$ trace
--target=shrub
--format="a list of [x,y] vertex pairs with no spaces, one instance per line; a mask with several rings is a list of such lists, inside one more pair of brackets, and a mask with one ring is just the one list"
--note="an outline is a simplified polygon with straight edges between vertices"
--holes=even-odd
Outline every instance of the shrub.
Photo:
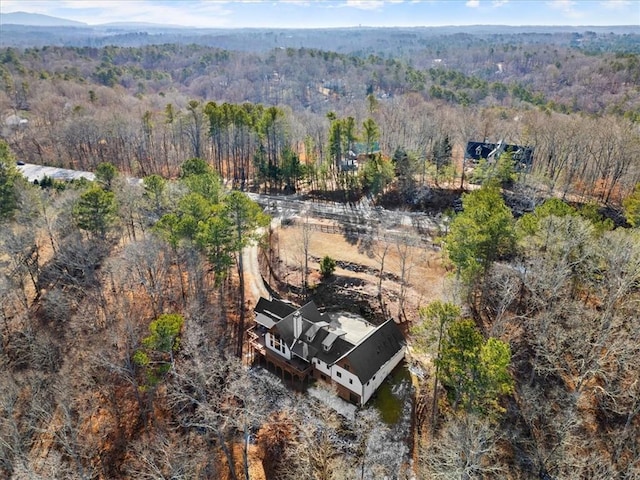
[[320,263],[320,270],[323,278],[329,278],[334,273],[336,266],[336,261],[329,256],[325,256]]

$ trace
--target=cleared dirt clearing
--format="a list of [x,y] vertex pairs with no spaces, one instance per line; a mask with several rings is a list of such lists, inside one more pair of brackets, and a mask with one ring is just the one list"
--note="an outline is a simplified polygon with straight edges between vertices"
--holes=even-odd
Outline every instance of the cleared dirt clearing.
[[[339,263],[334,274],[341,277],[357,279],[352,286],[375,298],[377,294],[380,260],[379,256],[384,248],[384,244],[374,242],[365,249],[361,239],[354,244],[341,234],[323,232],[314,230],[311,234],[309,245],[309,285],[319,282],[319,260],[327,254]],[[447,273],[443,265],[441,252],[428,248],[408,247],[405,270],[408,283],[405,312],[411,320],[418,307],[436,299],[444,298],[447,282]],[[296,286],[301,284],[301,273],[304,259],[303,248],[303,227],[296,225],[277,229],[278,243],[276,254],[281,260],[282,280]],[[396,301],[400,288],[400,279],[402,271],[402,246],[395,243],[389,243],[384,265],[383,298],[395,316]]]

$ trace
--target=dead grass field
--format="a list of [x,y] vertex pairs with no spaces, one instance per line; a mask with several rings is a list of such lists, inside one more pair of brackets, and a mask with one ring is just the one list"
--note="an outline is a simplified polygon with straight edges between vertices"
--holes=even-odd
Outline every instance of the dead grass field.
[[[337,267],[335,274],[342,277],[358,279],[353,288],[360,289],[367,295],[375,299],[377,295],[380,262],[379,253],[383,248],[383,244],[373,244],[367,253],[360,243],[352,244],[341,234],[324,233],[319,231],[312,231],[309,246],[309,283],[318,282],[320,277],[318,260],[327,255],[335,260],[366,267],[358,271]],[[416,317],[418,307],[434,300],[444,298],[448,282],[448,275],[443,265],[441,252],[432,249],[411,247],[407,257],[406,268],[409,288],[407,292],[405,312],[410,320]],[[278,229],[278,254],[286,273],[282,280],[294,285],[300,285],[303,260],[303,231],[301,226],[289,226]],[[396,278],[384,278],[383,283],[383,297],[393,315],[397,314],[397,296],[400,289],[399,281],[402,257],[398,245],[391,243],[388,248],[385,260],[384,272]]]

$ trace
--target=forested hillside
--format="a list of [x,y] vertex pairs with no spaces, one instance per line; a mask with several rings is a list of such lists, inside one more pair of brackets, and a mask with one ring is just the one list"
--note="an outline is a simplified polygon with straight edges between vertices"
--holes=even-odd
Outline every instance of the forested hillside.
[[[236,180],[253,181],[264,175],[278,176],[282,152],[288,152],[314,168],[329,160],[329,112],[353,123],[346,142],[364,141],[363,122],[373,119],[382,151],[389,158],[399,148],[412,154],[423,171],[433,159],[434,146],[443,139],[462,148],[470,140],[498,141],[535,147],[537,161],[533,173],[543,175],[555,190],[577,194],[598,192],[604,201],[631,189],[638,179],[632,160],[637,152],[635,123],[640,109],[638,90],[640,67],[637,54],[587,52],[579,48],[553,44],[553,34],[548,44],[506,42],[493,46],[469,36],[446,46],[437,42],[405,59],[337,53],[304,48],[275,49],[266,53],[246,53],[184,44],[156,45],[138,48],[105,47],[5,49],[2,53],[2,102],[5,118],[4,135],[20,160],[91,170],[100,162],[110,161],[123,171],[139,176],[155,173],[176,176],[180,162],[195,155],[216,163],[216,169],[227,177],[233,169]],[[269,173],[254,159],[258,151],[266,153]],[[16,123],[11,114],[29,122]]]
[[[640,65],[636,33],[578,32],[435,32],[388,31],[384,42],[364,28],[352,43],[328,51],[325,43],[290,45],[285,34],[249,31],[243,49],[182,42],[151,44],[132,38],[132,46],[11,46],[0,50],[0,366],[0,476],[11,478],[266,478],[270,479],[437,478],[640,478],[639,290],[640,280]],[[412,403],[396,426],[383,422],[372,407],[347,418],[310,397],[288,391],[274,376],[248,368],[244,341],[253,305],[245,295],[243,249],[258,243],[275,264],[280,253],[268,216],[244,193],[298,194],[300,202],[326,200],[369,206],[349,244],[380,263],[378,293],[370,320],[383,322],[386,302],[399,300],[414,378]],[[409,243],[390,242],[373,206],[431,214],[438,231],[411,224],[413,247],[440,250],[447,270],[442,297],[403,313],[406,276],[384,277],[385,259],[392,249],[407,263]],[[511,152],[476,162],[463,157],[467,141],[500,142],[533,148],[532,166],[516,165]],[[25,162],[96,172],[96,180],[66,183],[47,178],[30,185],[15,166]],[[280,294],[300,303],[321,293],[317,284],[307,290],[308,244],[295,285],[285,284]],[[395,281],[399,295],[384,298],[383,277]],[[324,277],[325,296],[332,297],[331,283]],[[233,42],[241,45],[243,36],[234,31]]]

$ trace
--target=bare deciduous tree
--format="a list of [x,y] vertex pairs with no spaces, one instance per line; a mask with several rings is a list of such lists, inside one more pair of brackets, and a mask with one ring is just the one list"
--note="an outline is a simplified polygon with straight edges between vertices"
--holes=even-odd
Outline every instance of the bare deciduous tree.
[[506,469],[502,461],[498,445],[500,435],[496,425],[491,424],[489,420],[470,415],[466,415],[459,418],[452,418],[441,430],[437,438],[434,438],[429,446],[420,452],[419,463],[419,469],[424,478],[441,479],[447,479],[457,478],[463,480],[468,480],[478,478],[501,478]]

